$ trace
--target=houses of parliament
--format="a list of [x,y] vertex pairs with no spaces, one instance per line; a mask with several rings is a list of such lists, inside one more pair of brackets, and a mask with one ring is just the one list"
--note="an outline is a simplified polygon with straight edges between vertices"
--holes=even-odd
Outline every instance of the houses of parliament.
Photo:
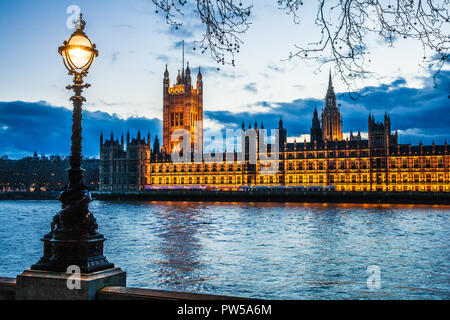
[[[220,190],[238,190],[244,186],[260,187],[330,186],[337,191],[415,191],[450,192],[450,158],[447,145],[424,145],[398,144],[398,133],[392,134],[390,116],[386,113],[382,122],[377,122],[371,113],[368,117],[368,139],[363,139],[360,132],[343,138],[343,122],[330,75],[324,103],[320,116],[316,108],[313,112],[310,140],[287,142],[287,131],[281,118],[278,124],[278,144],[267,143],[267,150],[272,153],[278,148],[278,164],[273,171],[261,170],[266,165],[258,153],[259,135],[265,127],[255,122],[253,128],[242,126],[240,151],[227,150],[218,157],[203,152],[203,81],[200,67],[197,72],[195,88],[192,83],[191,70],[183,65],[182,71],[178,73],[175,84],[171,85],[167,65],[163,77],[163,140],[161,145],[157,134],[152,142],[149,132],[146,138],[139,131],[136,137],[131,139],[128,132],[125,141],[122,133],[120,140],[111,134],[109,139],[100,138],[100,191],[108,193],[130,193],[159,188],[198,188],[207,186]],[[189,161],[180,162],[173,161],[171,156],[180,141],[171,141],[172,133],[178,129],[183,129],[190,133],[191,152]],[[256,154],[255,161],[251,161],[252,147]]]

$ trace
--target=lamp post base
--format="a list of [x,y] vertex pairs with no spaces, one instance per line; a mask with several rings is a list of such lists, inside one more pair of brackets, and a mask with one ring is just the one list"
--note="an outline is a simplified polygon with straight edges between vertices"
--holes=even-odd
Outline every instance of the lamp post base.
[[[103,244],[106,238],[96,231],[98,227],[95,218],[88,208],[89,203],[92,201],[91,194],[81,182],[75,187],[67,189],[61,193],[60,199],[62,203],[62,209],[59,213],[55,215],[51,224],[51,231],[42,238],[44,245],[44,254],[37,263],[31,266],[31,270],[39,270],[61,272],[66,272],[69,266],[75,266],[79,268],[82,273],[90,273],[113,268],[114,264],[110,263],[103,254]],[[82,175],[82,170],[77,170],[69,169],[69,179],[77,179],[81,181]]]
[[[106,239],[101,236],[93,239],[73,240],[41,239],[44,243],[44,256],[35,264],[31,266],[30,270],[40,270],[62,272],[66,272],[69,266],[77,266],[82,273],[90,273],[113,268],[114,264],[110,263],[103,254],[103,243]],[[50,255],[45,255],[46,252],[51,253]]]
[[97,291],[108,286],[113,286],[126,287],[126,273],[119,268],[112,268],[106,270],[90,273],[89,274],[83,273],[77,275],[72,273],[34,270],[26,270],[21,274],[17,276],[16,283],[16,300],[91,300],[95,299]]

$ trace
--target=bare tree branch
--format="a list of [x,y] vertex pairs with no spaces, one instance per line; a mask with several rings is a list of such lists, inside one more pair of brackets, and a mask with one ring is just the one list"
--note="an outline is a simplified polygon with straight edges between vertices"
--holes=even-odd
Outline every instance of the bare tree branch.
[[202,54],[209,50],[212,58],[218,63],[234,65],[234,56],[239,50],[243,42],[240,38],[241,34],[248,30],[250,24],[248,20],[250,16],[252,5],[244,7],[241,1],[225,0],[152,0],[156,7],[156,14],[161,10],[165,15],[167,23],[177,29],[182,26],[181,20],[184,16],[183,7],[189,7],[190,3],[194,3],[190,7],[205,27],[202,37],[200,40],[194,42],[194,50],[200,50]]
[[[436,1],[427,0],[315,0],[317,8],[314,23],[318,29],[317,41],[303,45],[294,45],[295,50],[289,54],[288,59],[299,58],[318,62],[317,72],[326,64],[333,65],[335,72],[347,86],[349,92],[355,92],[356,81],[379,76],[370,70],[371,59],[367,41],[379,38],[391,48],[398,39],[416,39],[423,53],[422,66],[433,70],[434,80],[449,58],[450,35],[444,31],[449,29],[449,0]],[[234,58],[243,42],[240,37],[250,26],[249,19],[253,5],[244,5],[241,0],[152,0],[156,8],[156,13],[163,13],[168,24],[177,28],[181,27],[185,12],[191,10],[195,13],[205,27],[202,38],[194,43],[194,50],[199,49],[202,53],[209,51],[213,59],[218,63],[234,65]],[[295,24],[301,25],[304,21],[301,17],[304,11],[304,0],[277,0],[278,9],[283,10],[292,17]]]

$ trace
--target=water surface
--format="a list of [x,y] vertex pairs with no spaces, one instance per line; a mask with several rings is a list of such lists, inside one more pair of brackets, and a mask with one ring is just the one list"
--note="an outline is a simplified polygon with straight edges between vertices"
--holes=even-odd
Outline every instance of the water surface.
[[[146,288],[272,299],[450,299],[450,238],[449,234],[450,206],[366,205],[254,203],[168,202],[132,202],[94,201],[90,207],[97,219],[101,232],[108,239],[105,243],[105,254],[109,260],[127,271],[127,286]],[[41,237],[48,232],[51,219],[61,206],[58,201],[29,200],[25,201],[0,201],[0,276],[14,277],[37,261],[42,254]],[[381,289],[370,290],[367,286],[367,267],[377,265],[381,271]]]

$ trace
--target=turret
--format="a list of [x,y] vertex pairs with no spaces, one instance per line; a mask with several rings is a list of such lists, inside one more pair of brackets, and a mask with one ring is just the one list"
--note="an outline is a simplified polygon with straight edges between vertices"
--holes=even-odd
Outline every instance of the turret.
[[169,73],[167,68],[167,64],[166,63],[166,68],[164,73],[163,86],[163,92],[164,94],[167,93],[170,86],[170,82]]
[[314,113],[313,114],[312,125],[310,131],[310,138],[311,142],[318,140],[318,141],[322,140],[322,130],[320,124],[320,122],[318,116],[317,108],[315,107]]
[[160,146],[158,136],[156,133],[155,140],[153,146],[153,154],[158,154],[159,152]]
[[202,80],[202,76],[201,71],[199,66],[197,77],[197,89],[198,89],[200,94],[202,94],[203,85]]
[[103,134],[101,129],[100,138],[100,153],[102,153],[103,145]]
[[164,74],[164,80],[169,80],[169,74],[167,64],[166,65],[166,66]]
[[178,73],[176,81],[176,84],[179,85],[181,84],[182,80],[180,73],[180,71],[178,68]]
[[188,95],[192,94],[191,93],[191,72],[189,66],[189,62],[187,62],[187,65],[184,78],[185,92]]
[[282,149],[287,141],[287,132],[286,128],[283,127],[283,121],[281,117],[280,116],[279,125],[279,129],[278,127],[279,133],[279,145]]

